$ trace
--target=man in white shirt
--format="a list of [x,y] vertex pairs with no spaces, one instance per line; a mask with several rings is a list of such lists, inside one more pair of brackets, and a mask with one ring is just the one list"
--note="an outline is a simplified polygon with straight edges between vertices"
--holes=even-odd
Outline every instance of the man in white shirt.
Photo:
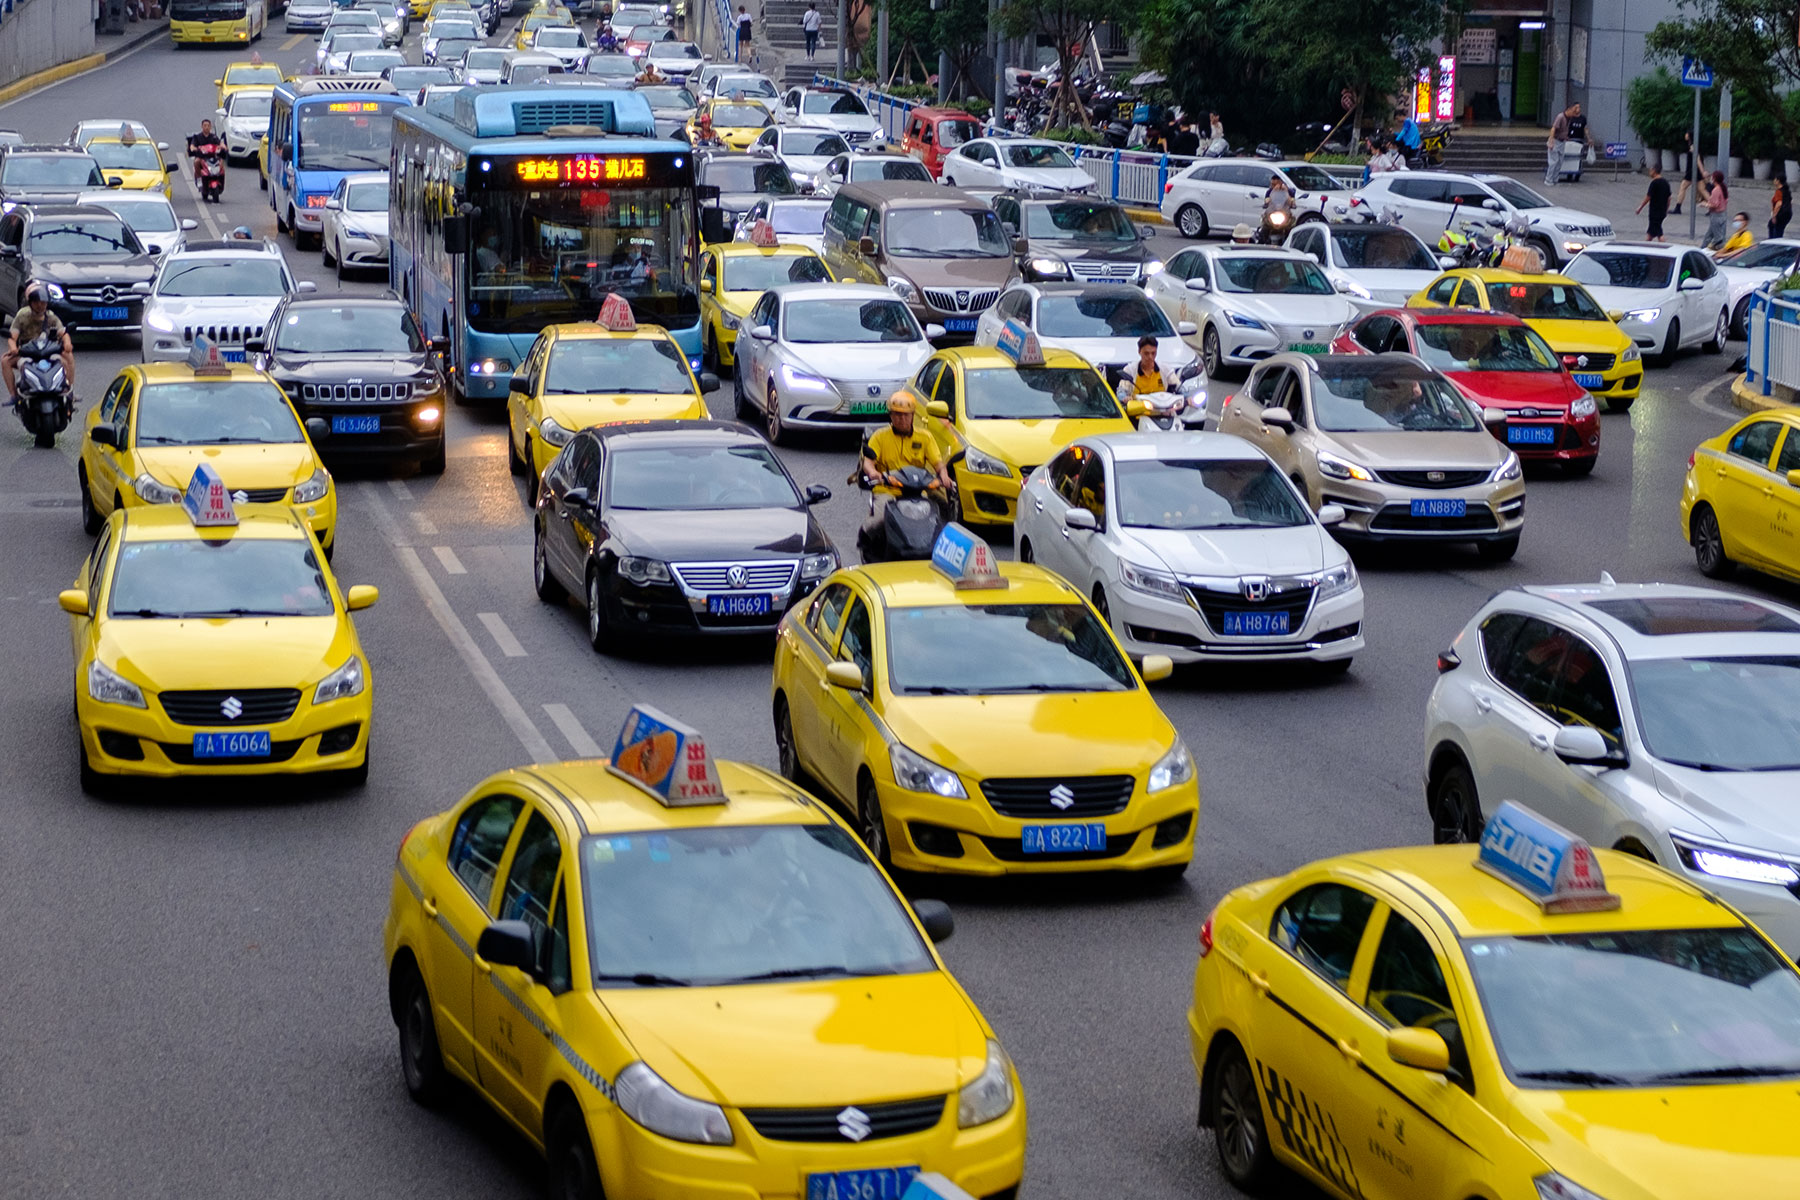
[[736,59],[740,62],[747,62],[750,56],[753,19],[745,6],[740,5],[736,19],[737,24],[736,35]]
[[822,19],[814,4],[809,3],[808,8],[800,19],[805,37],[805,53],[809,61],[815,60],[820,34]]

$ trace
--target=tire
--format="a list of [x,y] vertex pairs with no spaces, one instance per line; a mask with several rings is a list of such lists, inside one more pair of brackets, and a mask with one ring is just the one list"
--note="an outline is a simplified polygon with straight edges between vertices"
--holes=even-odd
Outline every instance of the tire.
[[795,784],[805,783],[806,774],[799,761],[789,706],[785,696],[778,696],[775,702],[773,718],[779,769],[782,776]]
[[547,604],[561,604],[566,597],[566,591],[548,567],[543,532],[541,522],[534,522],[533,564],[533,576],[534,588],[539,599]]
[[419,470],[421,475],[430,476],[437,476],[442,474],[446,468],[447,462],[447,448],[444,436],[440,434],[436,449],[433,453],[420,461]]
[[1734,575],[1735,565],[1726,554],[1716,513],[1707,503],[1696,505],[1690,520],[1690,541],[1695,553],[1697,567],[1705,577],[1722,580]]
[[1481,813],[1478,794],[1468,767],[1459,761],[1443,771],[1432,785],[1428,798],[1428,810],[1433,820],[1433,844],[1478,843],[1485,823]]
[[1221,1169],[1233,1186],[1253,1194],[1268,1186],[1275,1169],[1262,1110],[1260,1087],[1250,1062],[1235,1042],[1223,1049],[1210,1077],[1212,1126]]
[[1552,272],[1557,271],[1560,265],[1554,246],[1550,241],[1542,237],[1527,238],[1527,244],[1536,248],[1543,256],[1546,270]]
[[1496,563],[1509,561],[1516,555],[1520,542],[1520,535],[1516,533],[1499,539],[1478,542],[1476,546],[1479,557],[1485,562]]
[[1202,360],[1209,380],[1217,378],[1223,370],[1223,357],[1222,346],[1218,333],[1212,325],[1208,324],[1202,333]]
[[110,777],[94,770],[89,761],[78,728],[77,733],[78,747],[79,781],[81,791],[90,798],[101,799],[109,798],[112,791],[112,781]]
[[1031,544],[1028,539],[1020,539],[1018,547],[1018,560],[1023,563],[1032,563],[1035,561]]
[[[335,261],[335,268],[336,280],[341,288],[345,279],[346,271],[342,256],[341,247],[340,245]],[[321,234],[321,244],[323,247],[323,239]]]
[[742,360],[735,360],[732,375],[732,392],[734,417],[742,421],[749,422],[754,420],[758,414],[748,397],[739,365]]
[[84,465],[78,465],[78,482],[80,490],[80,512],[84,531],[91,536],[97,535],[105,519],[98,512],[93,503],[91,492]]
[[409,1095],[415,1103],[428,1108],[436,1107],[447,1097],[449,1082],[435,1028],[435,1019],[428,993],[416,967],[408,964],[400,968],[405,973],[399,982],[400,1000],[398,1007],[399,1046],[403,1081]]
[[259,164],[259,189],[266,192],[269,188],[267,176],[262,174]]
[[1325,676],[1339,676],[1348,674],[1354,661],[1353,656],[1332,660],[1319,664],[1319,673]]
[[870,778],[864,776],[858,783],[857,831],[870,855],[885,869],[892,871],[891,850],[885,824],[885,818],[875,786]]
[[55,432],[41,428],[35,432],[34,443],[37,448],[53,448],[55,443]]
[[590,566],[587,576],[585,595],[588,639],[593,650],[597,653],[607,652],[611,648],[612,638],[609,617],[606,610],[605,598],[601,591],[600,574],[597,567]]
[[1174,223],[1177,230],[1184,238],[1195,240],[1206,237],[1210,228],[1207,216],[1201,207],[1195,204],[1188,204],[1182,206],[1176,213]]
[[1717,316],[1712,337],[1702,344],[1702,348],[1705,353],[1712,354],[1718,354],[1722,352],[1729,337],[1730,327],[1730,318],[1727,310],[1722,308]]
[[532,448],[528,435],[524,457],[525,503],[527,508],[535,510],[538,503],[541,477],[535,468],[535,452]]
[[766,383],[764,421],[765,436],[772,445],[783,445],[787,438],[786,428],[781,416],[781,402],[772,376]]
[[291,226],[284,220],[280,211],[276,211],[277,234],[291,232]]
[[578,1105],[571,1102],[562,1106],[551,1121],[545,1137],[550,1195],[554,1200],[603,1200],[604,1195],[590,1136]]
[[1680,319],[1671,319],[1662,349],[1655,356],[1655,365],[1665,368],[1669,367],[1674,361],[1680,346]]
[[1563,464],[1564,475],[1571,478],[1585,477],[1591,474],[1597,463],[1597,455],[1579,459],[1569,460]]
[[322,265],[329,267],[337,267],[340,283],[342,278],[341,262],[334,257],[331,246],[322,239],[321,243]]
[[1739,302],[1732,314],[1730,333],[1732,337],[1738,340],[1747,340],[1747,329],[1749,298],[1747,297]]
[[1093,590],[1091,598],[1093,606],[1105,624],[1111,629],[1110,613],[1103,587],[1097,583]]
[[358,789],[366,787],[368,783],[372,751],[366,747],[363,761],[355,766],[338,771],[334,773],[335,780],[340,786]]
[[717,355],[716,343],[709,326],[703,329],[702,340],[702,368],[718,374],[719,368],[719,361]]
[[510,473],[514,476],[523,477],[526,473],[526,465],[513,442],[511,431],[509,427],[506,438],[508,467]]

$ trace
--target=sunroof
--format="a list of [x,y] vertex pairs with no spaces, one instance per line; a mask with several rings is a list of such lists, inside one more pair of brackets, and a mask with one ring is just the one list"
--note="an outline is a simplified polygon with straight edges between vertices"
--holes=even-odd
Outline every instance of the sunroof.
[[1649,636],[1713,633],[1800,633],[1800,625],[1780,613],[1752,600],[1721,596],[1702,597],[1682,596],[1589,601],[1587,605],[1623,623],[1638,633]]

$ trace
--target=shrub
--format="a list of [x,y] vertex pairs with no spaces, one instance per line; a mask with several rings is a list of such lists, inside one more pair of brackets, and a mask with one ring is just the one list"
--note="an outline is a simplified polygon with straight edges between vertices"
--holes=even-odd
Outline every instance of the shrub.
[[[1692,118],[1692,94],[1666,67],[1659,67],[1655,72],[1635,78],[1627,89],[1627,120],[1645,145],[1662,149],[1680,149],[1683,145],[1682,134],[1690,131]],[[1712,108],[1716,114],[1717,102],[1714,98]],[[1715,89],[1707,89],[1709,96]]]

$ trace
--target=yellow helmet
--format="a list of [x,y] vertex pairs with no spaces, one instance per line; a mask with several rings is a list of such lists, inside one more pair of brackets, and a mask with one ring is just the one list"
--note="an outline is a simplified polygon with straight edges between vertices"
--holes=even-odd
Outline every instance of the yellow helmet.
[[915,414],[917,410],[917,402],[910,392],[902,390],[894,393],[888,401],[887,408],[890,415],[900,413]]

